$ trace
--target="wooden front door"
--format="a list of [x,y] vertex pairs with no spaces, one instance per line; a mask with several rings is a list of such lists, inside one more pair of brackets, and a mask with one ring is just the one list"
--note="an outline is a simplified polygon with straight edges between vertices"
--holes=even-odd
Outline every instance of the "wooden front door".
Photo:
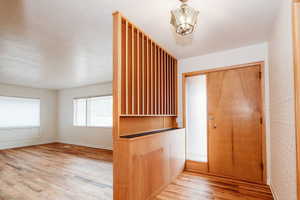
[[208,121],[209,153],[209,172],[213,174],[254,182],[263,182],[262,147],[262,112],[261,71],[260,66],[249,67],[222,71],[208,73],[207,76]]

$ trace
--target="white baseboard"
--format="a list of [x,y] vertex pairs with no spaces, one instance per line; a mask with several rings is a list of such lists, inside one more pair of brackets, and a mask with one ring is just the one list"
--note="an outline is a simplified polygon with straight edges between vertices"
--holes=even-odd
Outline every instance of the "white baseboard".
[[38,138],[32,138],[34,139],[17,140],[8,141],[0,143],[0,150],[16,148],[29,146],[45,144],[56,142],[56,139],[53,139],[41,140]]
[[276,191],[272,185],[273,184],[270,184],[270,188],[273,196],[274,198],[274,200],[279,200],[279,198],[276,192]]
[[10,141],[0,142],[0,150],[16,148],[29,146],[46,144],[51,143],[58,142],[67,144],[71,144],[76,145],[88,147],[102,149],[109,150],[113,150],[112,147],[103,146],[99,145],[94,145],[78,142],[73,142],[61,140],[53,139],[42,140],[39,138],[31,138],[33,139],[18,140],[14,140]]
[[78,142],[72,142],[63,140],[59,140],[56,142],[62,143],[69,144],[73,145],[71,144],[75,145],[88,147],[101,149],[110,150],[114,150],[112,149],[114,148],[100,145],[94,145]]

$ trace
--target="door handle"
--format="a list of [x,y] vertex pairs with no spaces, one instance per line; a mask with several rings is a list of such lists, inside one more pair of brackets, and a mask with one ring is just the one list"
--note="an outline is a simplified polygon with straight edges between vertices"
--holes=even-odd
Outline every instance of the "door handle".
[[213,116],[208,116],[208,118],[211,122],[212,120],[213,126],[213,128],[216,129],[217,128],[217,124],[215,122],[215,117]]

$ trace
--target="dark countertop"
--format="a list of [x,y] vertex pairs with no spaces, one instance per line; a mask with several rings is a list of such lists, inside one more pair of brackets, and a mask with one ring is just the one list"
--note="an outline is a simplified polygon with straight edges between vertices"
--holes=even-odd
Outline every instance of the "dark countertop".
[[140,133],[131,135],[123,136],[120,137],[123,138],[129,139],[138,137],[150,135],[164,132],[172,130],[176,130],[181,128],[170,128],[168,129],[164,129],[152,131]]

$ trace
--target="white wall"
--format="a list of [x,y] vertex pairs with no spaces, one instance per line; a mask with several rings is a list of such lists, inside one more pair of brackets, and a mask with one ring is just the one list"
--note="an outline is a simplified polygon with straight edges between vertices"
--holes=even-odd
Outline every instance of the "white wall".
[[10,85],[4,84],[0,84],[0,96],[26,97],[31,98],[40,98],[41,102],[40,107],[41,116],[40,123],[40,128],[13,129],[4,129],[0,130],[0,149],[12,148],[16,147],[32,145],[54,142],[57,140],[57,123],[56,119],[57,113],[57,94],[55,90],[37,89],[32,88]]
[[293,62],[292,41],[291,12],[292,8],[291,0],[283,0],[270,37],[269,49],[270,75],[270,91],[271,135],[271,162],[272,166],[271,175],[271,186],[278,199],[283,200],[296,200],[296,158],[295,135],[294,109],[293,78]]
[[268,72],[269,74],[268,55],[268,44],[266,43],[258,44],[241,48],[224,51],[206,55],[179,60],[179,70],[178,79],[179,87],[178,91],[179,107],[178,109],[179,113],[178,122],[182,127],[182,73],[216,68],[221,67],[225,67],[235,65],[243,64],[260,61],[265,61],[265,96],[266,108],[265,106],[266,114],[266,132],[267,142],[266,146],[267,150],[267,160],[268,184],[270,181],[270,146],[269,141],[270,141],[269,118],[269,79]]
[[112,128],[101,128],[81,127],[77,127],[73,126],[73,98],[103,95],[112,94],[112,86],[111,82],[106,84],[98,84],[84,87],[68,89],[60,90],[58,93],[59,110],[58,115],[58,125],[59,141],[64,143],[68,143],[86,146],[99,148],[106,149],[112,149]]

